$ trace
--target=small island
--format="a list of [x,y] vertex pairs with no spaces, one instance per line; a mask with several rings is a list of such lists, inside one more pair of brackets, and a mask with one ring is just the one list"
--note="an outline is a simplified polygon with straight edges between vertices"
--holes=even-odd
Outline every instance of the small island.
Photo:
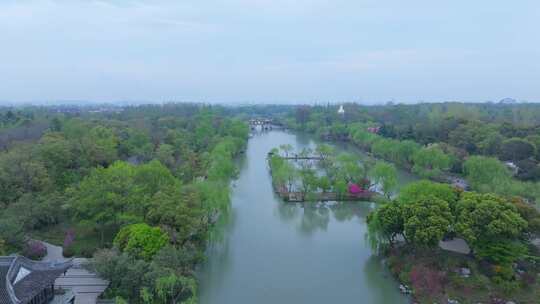
[[356,155],[348,153],[337,154],[334,148],[325,144],[317,146],[315,150],[305,148],[296,154],[290,145],[282,145],[278,148],[272,149],[268,154],[268,159],[274,190],[285,202],[328,201],[371,201],[385,197],[390,198],[397,184],[397,173],[394,166],[384,162],[365,159],[361,161]]

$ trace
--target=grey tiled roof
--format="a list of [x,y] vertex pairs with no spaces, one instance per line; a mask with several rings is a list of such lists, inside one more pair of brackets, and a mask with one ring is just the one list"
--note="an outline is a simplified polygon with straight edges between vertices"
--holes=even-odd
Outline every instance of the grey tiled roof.
[[[71,260],[61,263],[39,262],[32,261],[21,256],[11,256],[9,257],[0,257],[0,304],[26,304],[36,295],[40,293],[43,289],[54,284],[55,279],[73,265]],[[15,283],[15,280],[21,267],[31,270],[29,274]]]
[[7,274],[12,263],[12,261],[16,258],[14,257],[0,257],[0,303],[3,304],[9,304],[13,303],[7,289]]

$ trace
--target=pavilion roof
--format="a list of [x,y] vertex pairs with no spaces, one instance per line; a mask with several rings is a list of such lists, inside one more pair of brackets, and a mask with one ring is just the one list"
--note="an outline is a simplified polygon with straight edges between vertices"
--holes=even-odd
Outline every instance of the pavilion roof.
[[60,275],[72,266],[72,259],[65,262],[39,262],[33,261],[21,256],[15,255],[16,256],[0,257],[0,303],[4,304],[27,304],[38,294],[45,288],[51,286]]

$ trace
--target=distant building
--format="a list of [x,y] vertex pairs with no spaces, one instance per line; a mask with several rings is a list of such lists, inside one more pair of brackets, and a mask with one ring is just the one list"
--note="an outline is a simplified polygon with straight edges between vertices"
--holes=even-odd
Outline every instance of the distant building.
[[345,114],[345,109],[344,111],[343,105],[340,105],[339,109],[338,110],[338,114],[343,115]]
[[51,303],[58,304],[74,304],[74,296],[59,295],[55,295],[55,280],[69,269],[73,265],[71,260],[59,263],[47,262],[39,262],[33,261],[21,256],[5,256],[0,258],[0,304],[47,304]]
[[518,102],[515,99],[511,98],[504,98],[499,101],[499,104],[515,104]]

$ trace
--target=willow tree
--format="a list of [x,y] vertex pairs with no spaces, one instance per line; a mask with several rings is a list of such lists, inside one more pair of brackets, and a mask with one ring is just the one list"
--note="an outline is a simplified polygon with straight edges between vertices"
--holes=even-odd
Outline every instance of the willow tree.
[[394,165],[384,162],[377,162],[373,168],[371,169],[369,174],[373,182],[381,186],[381,189],[386,197],[389,199],[396,188],[398,184],[397,175],[397,171]]

